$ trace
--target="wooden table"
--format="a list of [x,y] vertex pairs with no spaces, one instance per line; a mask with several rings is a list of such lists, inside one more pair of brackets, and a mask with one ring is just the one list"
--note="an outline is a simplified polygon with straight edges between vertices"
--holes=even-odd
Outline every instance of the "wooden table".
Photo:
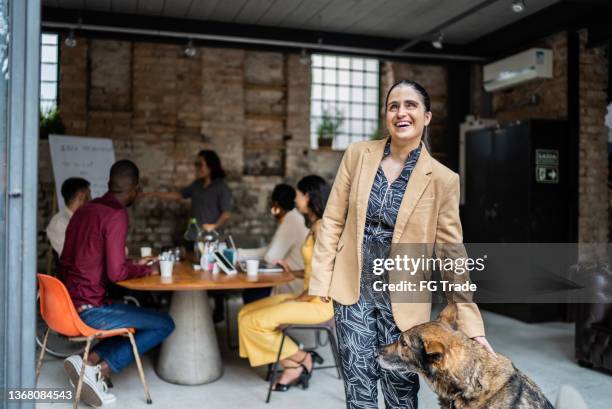
[[268,287],[272,287],[294,280],[292,273],[259,274],[256,279],[248,279],[242,272],[234,276],[229,276],[222,272],[215,274],[194,269],[190,262],[181,262],[174,265],[173,276],[169,279],[163,279],[158,275],[122,281],[116,284],[133,290],[152,291],[174,291],[169,312],[175,323],[176,327],[172,334],[164,341],[157,365],[157,372],[160,377],[168,382],[185,385],[197,385],[211,382],[221,377],[223,368],[211,312],[209,308],[207,290],[230,290]]

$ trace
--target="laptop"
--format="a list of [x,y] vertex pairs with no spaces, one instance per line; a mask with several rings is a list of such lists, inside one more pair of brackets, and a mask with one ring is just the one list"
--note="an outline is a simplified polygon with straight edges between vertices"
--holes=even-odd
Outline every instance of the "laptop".
[[[267,274],[275,274],[284,272],[284,269],[280,266],[267,263],[262,260],[258,269],[258,273]],[[238,254],[238,251],[232,236],[228,233],[227,239],[227,243],[229,247],[233,250],[235,254]],[[239,272],[243,273],[247,272],[246,266],[246,262],[242,261],[236,260],[236,267]]]

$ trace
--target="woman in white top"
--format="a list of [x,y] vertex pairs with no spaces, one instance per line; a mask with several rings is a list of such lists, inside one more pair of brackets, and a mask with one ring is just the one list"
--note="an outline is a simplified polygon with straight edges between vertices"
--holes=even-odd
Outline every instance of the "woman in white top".
[[[304,218],[295,207],[295,190],[292,186],[285,184],[277,184],[272,192],[270,213],[277,219],[279,223],[272,239],[268,246],[255,249],[238,249],[240,259],[261,259],[270,264],[278,264],[295,273],[304,270],[303,258],[301,252],[301,248],[308,234],[308,229],[305,224]],[[273,290],[273,294],[290,293],[299,294],[303,289],[303,278],[297,278],[291,282],[277,287]],[[243,297],[245,304],[270,295],[269,289],[246,290]]]

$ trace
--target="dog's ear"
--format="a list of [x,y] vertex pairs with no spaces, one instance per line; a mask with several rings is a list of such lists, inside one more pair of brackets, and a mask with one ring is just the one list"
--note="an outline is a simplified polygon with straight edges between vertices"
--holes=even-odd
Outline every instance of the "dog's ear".
[[423,343],[425,352],[427,356],[430,360],[436,360],[440,358],[444,355],[446,349],[443,343],[439,341],[433,340],[424,340]]
[[457,320],[457,313],[458,315],[457,306],[455,303],[449,303],[440,313],[437,320],[440,322],[443,322],[449,325],[456,330],[458,329]]

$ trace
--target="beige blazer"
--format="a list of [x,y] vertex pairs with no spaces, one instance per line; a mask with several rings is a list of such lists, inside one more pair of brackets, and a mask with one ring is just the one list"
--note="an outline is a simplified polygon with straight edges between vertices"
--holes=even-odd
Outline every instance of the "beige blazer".
[[[308,294],[319,296],[328,296],[340,304],[349,305],[356,303],[359,297],[362,265],[362,248],[367,206],[372,185],[383,155],[386,140],[355,142],[346,150],[335,179],[322,220],[320,232],[316,242],[312,261],[313,269]],[[431,255],[434,243],[462,243],[463,238],[459,212],[459,176],[432,157],[424,146],[411,175],[399,210],[393,235],[392,243],[424,243]],[[399,329],[403,331],[430,320],[431,302],[392,302],[393,315]],[[459,302],[458,307],[458,326],[469,337],[484,336],[484,326],[477,306],[470,302]],[[440,251],[436,246],[436,256],[443,257]],[[441,271],[443,276],[454,273]]]

